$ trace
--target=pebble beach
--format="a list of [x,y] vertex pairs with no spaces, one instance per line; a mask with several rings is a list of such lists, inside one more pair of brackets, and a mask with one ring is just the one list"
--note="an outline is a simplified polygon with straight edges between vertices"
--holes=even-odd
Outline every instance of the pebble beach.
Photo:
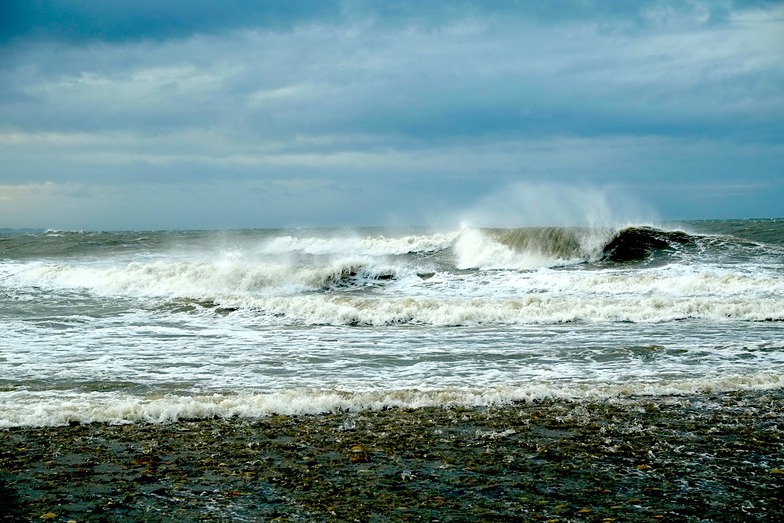
[[25,427],[0,430],[0,521],[456,521],[784,521],[784,391],[770,390],[664,397],[627,397],[598,402],[546,400],[480,408],[447,408],[393,409],[314,415],[192,420],[161,424],[76,424],[60,427]]

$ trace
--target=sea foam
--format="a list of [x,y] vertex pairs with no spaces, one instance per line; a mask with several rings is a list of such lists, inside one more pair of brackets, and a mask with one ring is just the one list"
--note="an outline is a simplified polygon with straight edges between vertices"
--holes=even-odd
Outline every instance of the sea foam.
[[73,423],[167,423],[190,419],[229,418],[255,418],[273,415],[314,415],[327,413],[371,411],[391,408],[452,407],[462,406],[473,407],[510,404],[514,402],[550,400],[579,401],[615,401],[644,396],[664,397],[685,394],[718,393],[740,390],[767,390],[784,387],[784,377],[779,373],[762,372],[757,374],[709,379],[696,379],[658,383],[592,384],[544,384],[476,390],[455,388],[432,391],[408,390],[384,390],[355,392],[336,390],[292,390],[269,393],[192,395],[174,395],[147,398],[116,393],[58,394],[28,392],[0,393],[0,428],[23,426],[58,426]]

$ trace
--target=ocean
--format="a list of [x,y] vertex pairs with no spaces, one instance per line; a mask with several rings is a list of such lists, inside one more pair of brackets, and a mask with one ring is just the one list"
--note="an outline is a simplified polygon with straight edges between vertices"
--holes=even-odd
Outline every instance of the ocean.
[[668,397],[698,393],[784,388],[784,220],[728,220],[600,227],[455,228],[275,229],[223,231],[70,232],[0,233],[0,428],[72,425],[96,422],[123,424],[218,418],[367,411],[389,408],[485,406],[540,399],[603,400]]

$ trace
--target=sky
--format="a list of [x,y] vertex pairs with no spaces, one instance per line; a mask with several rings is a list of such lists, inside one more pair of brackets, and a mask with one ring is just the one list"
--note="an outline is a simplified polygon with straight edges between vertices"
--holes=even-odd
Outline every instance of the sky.
[[297,226],[448,225],[462,222],[499,226],[557,225],[581,222],[784,217],[784,2],[717,0],[612,2],[595,0],[507,1],[251,0],[5,0],[0,7],[0,227],[87,230],[260,228]]

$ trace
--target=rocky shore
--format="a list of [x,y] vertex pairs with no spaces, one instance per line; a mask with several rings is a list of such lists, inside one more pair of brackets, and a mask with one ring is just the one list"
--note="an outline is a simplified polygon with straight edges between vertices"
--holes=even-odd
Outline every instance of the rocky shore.
[[439,521],[443,522],[494,521],[784,521],[784,392],[776,390],[676,397],[625,398],[602,402],[541,401],[488,408],[431,408],[252,419],[184,420],[173,424],[91,425],[0,430],[0,521],[130,521]]

